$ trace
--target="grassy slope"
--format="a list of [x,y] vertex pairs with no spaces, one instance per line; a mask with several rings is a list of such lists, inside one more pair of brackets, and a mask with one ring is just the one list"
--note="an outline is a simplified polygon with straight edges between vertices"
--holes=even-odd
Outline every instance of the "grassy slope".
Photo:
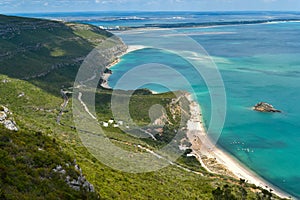
[[[42,31],[32,30],[31,29],[22,31],[13,39],[0,36],[1,51],[0,55],[8,51],[13,51],[29,41],[30,44],[42,43],[42,49],[17,53],[10,58],[0,58],[0,97],[0,104],[6,105],[14,114],[15,119],[20,129],[20,133],[13,133],[0,129],[1,143],[5,147],[1,152],[1,159],[10,162],[1,162],[0,170],[2,183],[6,180],[3,176],[12,177],[11,170],[16,169],[14,174],[19,180],[18,185],[23,185],[25,189],[14,186],[11,190],[9,184],[2,184],[0,195],[10,196],[14,194],[26,197],[28,193],[36,197],[48,194],[52,197],[59,198],[61,194],[69,194],[75,198],[82,194],[71,190],[64,185],[62,181],[55,178],[50,180],[44,193],[40,193],[40,183],[37,179],[36,171],[40,170],[48,172],[53,167],[53,163],[66,163],[72,158],[76,158],[88,180],[94,185],[100,197],[105,199],[213,199],[212,191],[218,186],[222,187],[227,184],[236,196],[241,196],[238,182],[226,177],[217,176],[206,173],[194,159],[189,159],[183,156],[177,162],[207,175],[205,177],[187,172],[172,165],[156,172],[141,174],[128,174],[110,169],[91,156],[82,144],[76,132],[66,126],[58,126],[55,121],[62,102],[59,92],[61,85],[71,85],[79,65],[67,65],[52,71],[47,76],[26,81],[18,79],[38,74],[50,68],[54,64],[61,62],[69,62],[70,59],[85,55],[98,43],[110,34],[95,28],[87,30],[71,24],[67,27],[63,23],[17,18],[9,18],[1,16],[0,25],[7,24],[13,27],[20,23],[29,23],[53,24],[54,28],[48,28]],[[173,96],[167,93],[160,96],[146,95],[136,95],[132,101],[139,108],[140,112],[133,108],[132,115],[141,123],[147,123],[147,107],[156,104],[165,105]],[[42,167],[30,166],[23,161],[15,160],[11,161],[11,156],[8,151],[22,151],[30,156],[40,152],[33,150],[43,139],[51,150],[48,155],[40,155],[47,158],[44,162],[54,161]],[[117,144],[128,150],[137,151],[132,147],[123,144],[126,142],[144,145],[154,149],[158,144],[145,140],[140,140],[124,134],[119,129],[107,128],[106,133]],[[100,120],[108,120],[111,116],[109,109],[110,91],[102,90],[97,93],[97,101],[102,102],[97,108]],[[30,169],[26,177],[31,179],[33,184],[37,189],[31,189],[27,180],[22,178],[24,174],[20,172],[16,166]],[[63,114],[63,123],[72,125],[72,115],[69,111]],[[247,185],[248,199],[254,199],[255,195]],[[6,137],[11,138],[22,145],[11,145]],[[24,97],[16,97],[22,92],[26,93]],[[1,81],[5,79],[9,80],[8,84]],[[71,102],[66,109],[71,110]],[[41,136],[36,136],[37,132],[41,133]],[[51,142],[55,137],[56,143]],[[21,142],[26,141],[26,145]]]
[[72,158],[67,154],[60,150],[60,146],[53,140],[39,132],[29,131],[24,130],[17,132],[9,131],[0,126],[0,147],[0,172],[1,176],[0,183],[0,199],[71,199],[96,199],[98,195],[94,193],[86,192],[83,190],[77,192],[70,188],[65,182],[61,174],[55,173],[52,169],[59,165],[64,166],[68,175],[73,174],[75,179],[78,175],[78,172],[72,167],[66,167],[65,164],[73,162]]
[[[1,43],[0,56],[9,53],[9,55],[1,58],[1,64],[0,73],[8,75],[11,77],[22,78],[33,76],[37,74],[42,73],[50,69],[53,65],[62,64],[72,64],[74,59],[87,55],[95,46],[99,42],[112,35],[109,33],[99,29],[89,30],[87,25],[84,28],[78,27],[80,25],[70,24],[67,26],[60,22],[54,22],[50,21],[15,17],[0,16],[0,24],[1,30],[0,45]],[[95,35],[99,37],[96,42]]]

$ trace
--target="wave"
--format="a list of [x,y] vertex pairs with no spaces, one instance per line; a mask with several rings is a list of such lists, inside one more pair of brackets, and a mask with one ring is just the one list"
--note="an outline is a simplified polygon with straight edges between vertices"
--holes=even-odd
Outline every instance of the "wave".
[[129,17],[122,17],[116,19],[118,20],[145,20],[148,18],[143,17],[131,16]]

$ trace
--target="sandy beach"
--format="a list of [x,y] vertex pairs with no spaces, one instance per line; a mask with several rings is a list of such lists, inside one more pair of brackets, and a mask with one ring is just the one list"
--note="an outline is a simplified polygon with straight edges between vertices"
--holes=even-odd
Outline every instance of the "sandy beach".
[[198,103],[193,100],[190,94],[186,95],[190,102],[190,107],[191,117],[187,124],[187,135],[189,139],[192,144],[192,150],[196,157],[200,162],[202,166],[210,172],[219,174],[228,175],[238,179],[245,179],[249,183],[254,184],[269,191],[271,188],[273,193],[280,197],[289,199],[291,196],[278,188],[269,183],[257,175],[249,169],[236,160],[223,150],[216,146],[208,136],[204,127],[202,118],[201,109]]
[[[193,99],[191,94],[187,93],[186,97],[190,102],[190,107],[191,117],[187,124],[187,136],[192,145],[193,154],[194,154],[201,164],[208,172],[225,175],[233,177],[237,179],[245,179],[247,183],[255,184],[257,186],[270,191],[280,197],[290,199],[292,196],[282,191],[278,188],[269,183],[262,178],[257,175],[245,166],[244,166],[237,160],[216,145],[212,141],[208,136],[205,128],[203,122],[201,108],[199,104],[195,101]],[[128,46],[127,51],[122,55],[116,59],[116,61],[106,67],[109,68],[120,62],[120,57],[130,52],[142,49],[147,48],[146,46],[138,45],[131,45],[133,46]],[[104,73],[102,77],[104,81],[101,85],[103,88],[107,88],[112,89],[109,85],[108,80],[111,74],[109,73]]]
[[[105,68],[109,68],[108,69],[120,62],[121,59],[119,58],[126,54],[131,52],[134,51],[146,48],[148,47],[141,45],[130,45],[126,47],[128,48],[127,49],[125,53],[120,56],[112,63]],[[103,73],[103,75],[101,77],[103,81],[101,84],[102,87],[108,89],[112,89],[109,85],[109,84],[108,80],[111,75],[110,73]]]

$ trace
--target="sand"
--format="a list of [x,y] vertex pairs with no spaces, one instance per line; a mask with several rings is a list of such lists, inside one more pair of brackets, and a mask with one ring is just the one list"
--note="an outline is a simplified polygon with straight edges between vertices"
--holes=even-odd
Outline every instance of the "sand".
[[[141,45],[129,45],[127,48],[126,52],[117,58],[116,61],[115,61],[106,67],[107,68],[109,69],[110,68],[120,62],[121,59],[119,58],[122,56],[133,51],[134,51],[138,50],[143,49],[148,47]],[[103,73],[102,77],[101,77],[103,81],[101,85],[104,88],[108,89],[112,89],[109,85],[109,84],[108,80],[111,75],[112,74],[107,73]]]
[[226,175],[231,175],[236,178],[240,179],[245,179],[247,182],[268,190],[272,189],[272,192],[278,196],[284,198],[290,198],[291,196],[266,181],[257,175],[245,166],[242,165],[242,164],[220,148],[216,146],[208,136],[205,129],[203,125],[203,121],[200,107],[198,103],[193,100],[190,94],[187,94],[187,98],[191,101],[190,106],[191,117],[187,125],[188,130],[187,135],[189,139],[192,144],[192,150],[196,157],[200,162],[202,166],[210,172],[219,173],[220,172],[212,167],[205,164],[202,158],[206,158],[214,160],[221,166],[223,167],[225,172],[227,171]]
[[[245,179],[247,182],[270,191],[271,188],[273,193],[282,198],[290,198],[290,195],[282,191],[278,188],[269,183],[262,178],[257,175],[230,155],[216,145],[212,141],[207,134],[203,124],[202,114],[200,106],[197,102],[194,101],[191,95],[187,93],[186,98],[191,102],[190,107],[191,117],[187,124],[187,136],[189,140],[192,144],[192,149],[194,154],[204,168],[208,171],[212,173],[216,173],[231,176],[238,179]],[[147,48],[146,46],[138,45],[129,45],[127,51],[122,55],[124,55],[130,52],[142,49]],[[103,80],[106,80],[101,85],[102,87],[111,89],[108,83],[108,79],[111,74],[105,73],[102,77]],[[115,62],[106,67],[109,68],[121,61],[119,57]],[[207,160],[212,160],[217,164],[211,165],[207,163],[203,158]]]

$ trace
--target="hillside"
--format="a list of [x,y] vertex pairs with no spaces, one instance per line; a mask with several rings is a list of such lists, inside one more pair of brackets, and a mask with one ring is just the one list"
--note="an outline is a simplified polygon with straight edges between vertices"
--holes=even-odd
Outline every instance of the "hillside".
[[[74,74],[84,59],[93,48],[112,35],[111,33],[89,25],[69,23],[65,23],[53,21],[15,17],[11,17],[0,15],[0,73],[15,78],[27,80],[40,77],[44,77],[54,70],[63,68],[68,70]],[[111,54],[113,56],[117,55],[125,50],[126,46],[120,40],[120,43]],[[68,75],[70,73],[64,73]]]
[[[19,131],[9,131],[0,124],[0,178],[0,199],[149,199],[271,199],[268,192],[229,177],[208,173],[195,158],[185,156],[189,153],[188,149],[175,163],[158,171],[140,174],[131,174],[111,169],[92,156],[82,143],[78,134],[74,129],[71,94],[69,94],[69,101],[65,108],[61,107],[64,101],[60,92],[61,88],[70,91],[78,69],[85,56],[96,46],[112,34],[93,26],[34,19],[0,16],[0,104],[8,108],[11,113],[11,118],[17,125]],[[172,111],[189,112],[185,108],[181,109],[179,104],[172,104],[175,94],[169,93],[154,95],[145,90],[135,92],[130,103],[130,112],[137,124],[145,124],[149,123],[148,109],[153,105],[160,104],[166,109],[169,124],[163,127],[163,132],[155,135],[157,141],[149,139],[139,139],[124,133],[121,129],[111,126],[104,128],[106,135],[116,145],[128,151],[136,152],[143,151],[137,145],[153,151],[166,144],[173,136],[174,130],[181,119],[177,118],[178,113]],[[96,107],[98,121],[107,121],[112,118],[110,102],[112,91],[99,88],[96,93]],[[121,53],[125,51],[126,47],[121,40],[119,44],[111,48],[112,55],[111,60]],[[57,123],[58,114],[62,113],[60,123]]]

